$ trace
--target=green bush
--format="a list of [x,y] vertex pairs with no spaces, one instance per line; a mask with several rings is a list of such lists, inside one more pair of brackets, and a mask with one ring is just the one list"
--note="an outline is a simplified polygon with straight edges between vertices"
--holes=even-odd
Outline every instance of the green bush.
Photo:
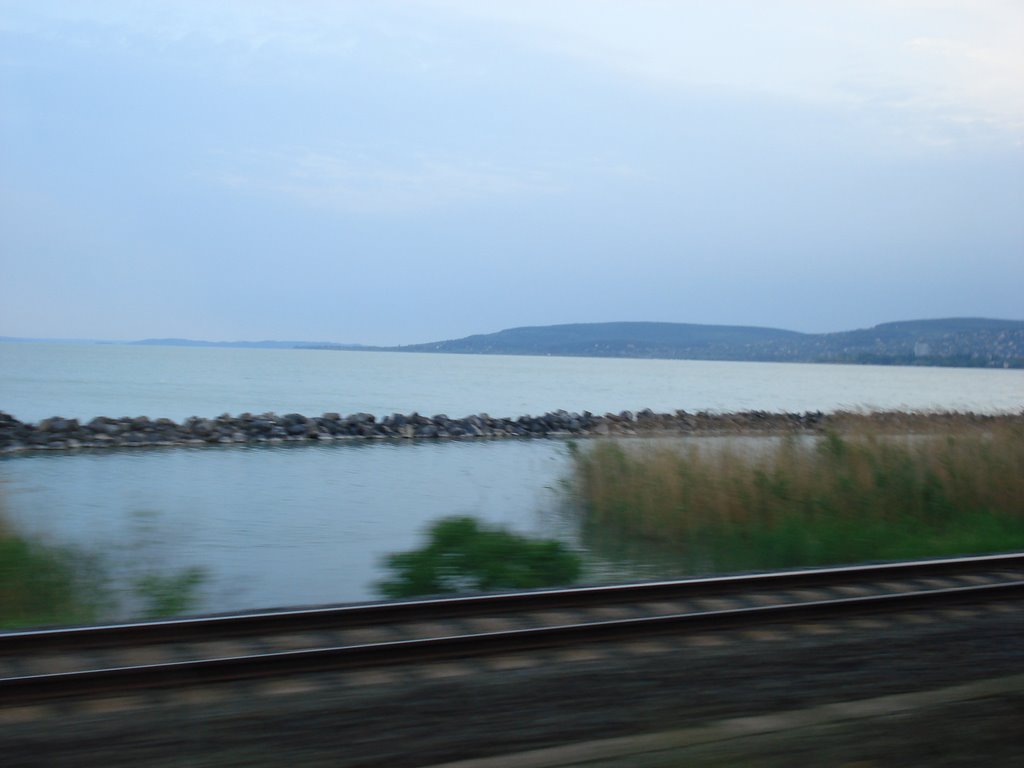
[[434,523],[428,531],[429,542],[420,549],[389,555],[385,564],[394,576],[376,585],[380,592],[389,597],[398,598],[466,591],[483,591],[506,588],[532,588],[569,584],[577,579],[581,569],[581,558],[557,541],[531,539],[500,529],[483,527],[472,517],[450,517]]

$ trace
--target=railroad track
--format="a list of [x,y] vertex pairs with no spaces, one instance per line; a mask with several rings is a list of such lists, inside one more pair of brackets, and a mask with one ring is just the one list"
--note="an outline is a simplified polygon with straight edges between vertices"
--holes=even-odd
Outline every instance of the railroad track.
[[347,606],[125,624],[0,633],[0,704],[68,696],[91,696],[134,689],[184,686],[258,677],[425,662],[676,633],[739,628],[886,612],[901,612],[1024,597],[1024,553],[1012,554],[707,578]]

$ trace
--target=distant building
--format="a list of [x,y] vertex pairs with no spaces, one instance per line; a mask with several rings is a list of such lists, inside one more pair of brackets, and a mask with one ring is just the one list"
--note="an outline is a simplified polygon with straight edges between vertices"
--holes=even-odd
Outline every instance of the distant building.
[[915,357],[922,357],[929,356],[931,353],[930,345],[926,342],[918,341],[914,345],[913,352]]

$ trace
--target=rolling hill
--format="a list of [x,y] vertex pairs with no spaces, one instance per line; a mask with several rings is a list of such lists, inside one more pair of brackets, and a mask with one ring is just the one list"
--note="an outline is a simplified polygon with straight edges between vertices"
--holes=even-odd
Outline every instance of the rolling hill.
[[651,322],[617,322],[521,327],[449,340],[392,348],[401,351],[488,354],[537,355],[800,362],[831,362],[999,367],[1024,367],[1024,321],[975,318],[951,318],[885,323],[871,328],[824,334],[810,334],[772,328]]

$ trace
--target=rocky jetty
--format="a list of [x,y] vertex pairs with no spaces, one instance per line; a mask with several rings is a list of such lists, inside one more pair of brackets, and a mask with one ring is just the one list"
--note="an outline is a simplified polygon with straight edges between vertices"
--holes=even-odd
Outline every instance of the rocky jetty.
[[0,452],[222,444],[265,444],[362,439],[450,439],[621,436],[699,434],[816,433],[831,429],[851,428],[860,422],[886,429],[906,430],[967,423],[981,425],[1006,418],[1024,421],[1024,415],[998,416],[958,413],[927,414],[895,412],[859,413],[775,413],[760,411],[730,413],[690,412],[656,413],[648,409],[614,414],[571,413],[561,410],[537,416],[495,418],[485,414],[450,419],[447,415],[394,414],[380,418],[364,412],[344,416],[332,412],[311,418],[297,413],[278,415],[273,413],[228,415],[211,418],[191,417],[179,423],[167,418],[151,419],[145,416],[112,418],[100,416],[84,423],[72,418],[52,417],[34,424],[23,422],[0,411]]

